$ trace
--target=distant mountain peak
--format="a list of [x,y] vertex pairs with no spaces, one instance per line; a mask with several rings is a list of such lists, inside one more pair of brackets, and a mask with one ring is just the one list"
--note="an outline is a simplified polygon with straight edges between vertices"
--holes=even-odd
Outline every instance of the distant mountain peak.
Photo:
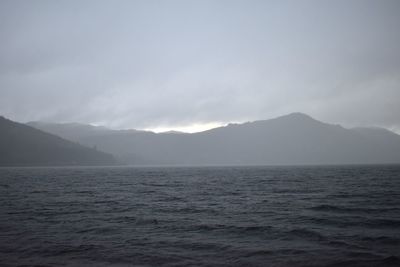
[[315,122],[315,119],[308,115],[304,113],[298,112],[294,112],[292,113],[275,118],[278,119],[294,119],[299,120],[297,119],[306,120],[314,120]]
[[340,126],[319,121],[304,113],[296,112],[275,118],[242,123],[234,123],[197,133],[187,134],[163,133],[157,134],[153,132],[129,130],[90,131],[77,127],[53,127],[49,125],[38,128],[60,136],[66,139],[86,145],[113,154],[122,161],[129,164],[183,164],[196,165],[219,164],[223,165],[286,164],[355,164],[400,163],[400,136],[389,131],[364,128],[347,129]]

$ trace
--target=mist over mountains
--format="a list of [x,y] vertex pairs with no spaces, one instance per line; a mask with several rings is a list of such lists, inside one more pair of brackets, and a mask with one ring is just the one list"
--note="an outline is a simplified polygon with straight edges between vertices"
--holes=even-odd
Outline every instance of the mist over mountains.
[[116,162],[112,155],[89,148],[54,135],[50,134],[20,123],[17,123],[0,116],[0,166],[62,166],[66,165],[70,166],[75,165],[114,165]]
[[112,154],[123,164],[144,165],[287,165],[310,164],[381,164],[400,163],[400,136],[390,131],[380,128],[359,128],[347,129],[340,126],[321,122],[301,113],[294,113],[273,119],[257,121],[240,124],[230,124],[226,126],[192,134],[175,132],[160,133],[132,130],[113,130],[102,127],[74,123],[62,124],[35,122],[31,122],[27,124],[48,133],[54,134],[89,147],[95,147],[99,150]]
[[288,165],[311,164],[383,164],[400,163],[400,136],[383,128],[359,128],[347,129],[340,126],[321,122],[301,113],[293,113],[278,118],[237,124],[232,124],[197,133],[166,132],[162,133],[134,130],[112,130],[108,128],[75,123],[55,123],[31,122],[25,125],[0,117],[0,166],[102,165],[119,164],[142,165]]

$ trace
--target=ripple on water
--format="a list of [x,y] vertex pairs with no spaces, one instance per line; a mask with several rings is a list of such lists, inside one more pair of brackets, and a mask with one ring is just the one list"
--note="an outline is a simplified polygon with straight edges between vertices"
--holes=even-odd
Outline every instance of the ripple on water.
[[0,266],[400,266],[399,254],[400,236],[400,166],[337,166],[333,167],[294,167],[144,168],[0,168]]

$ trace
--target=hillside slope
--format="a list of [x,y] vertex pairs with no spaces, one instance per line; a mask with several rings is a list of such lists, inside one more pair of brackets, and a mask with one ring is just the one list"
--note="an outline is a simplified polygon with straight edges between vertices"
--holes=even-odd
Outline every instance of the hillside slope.
[[0,117],[0,166],[44,166],[67,165],[106,165],[115,164],[115,160],[112,155],[68,141],[59,137],[39,130],[26,125],[14,122],[3,117]]
[[[321,122],[301,113],[293,113],[278,118],[225,126],[194,134],[179,134],[157,133],[129,130],[109,130],[90,135],[74,132],[75,140],[89,146],[95,146],[114,155],[129,164],[213,165],[266,165],[317,164],[359,164],[400,163],[400,136],[385,129],[373,128],[365,128],[347,129],[340,126]],[[60,128],[53,125],[51,129],[56,129],[63,136]],[[45,131],[50,129],[48,126],[40,128]]]

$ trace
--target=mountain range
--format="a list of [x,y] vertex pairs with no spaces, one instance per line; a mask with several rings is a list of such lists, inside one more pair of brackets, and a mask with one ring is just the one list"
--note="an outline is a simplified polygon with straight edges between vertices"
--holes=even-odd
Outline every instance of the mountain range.
[[66,140],[58,136],[48,133],[42,131],[21,123],[17,123],[0,116],[0,166],[54,166],[77,165],[112,165],[117,162],[112,155]]
[[113,130],[106,128],[74,123],[61,124],[38,122],[30,122],[28,125],[88,147],[95,147],[99,150],[112,154],[120,163],[136,165],[288,165],[311,164],[395,164],[400,163],[400,136],[388,130],[381,128],[356,128],[348,129],[341,126],[320,122],[305,114],[299,113],[294,113],[273,119],[256,121],[239,124],[233,124],[197,133],[182,133],[178,132],[156,133],[147,131],[129,130]]

